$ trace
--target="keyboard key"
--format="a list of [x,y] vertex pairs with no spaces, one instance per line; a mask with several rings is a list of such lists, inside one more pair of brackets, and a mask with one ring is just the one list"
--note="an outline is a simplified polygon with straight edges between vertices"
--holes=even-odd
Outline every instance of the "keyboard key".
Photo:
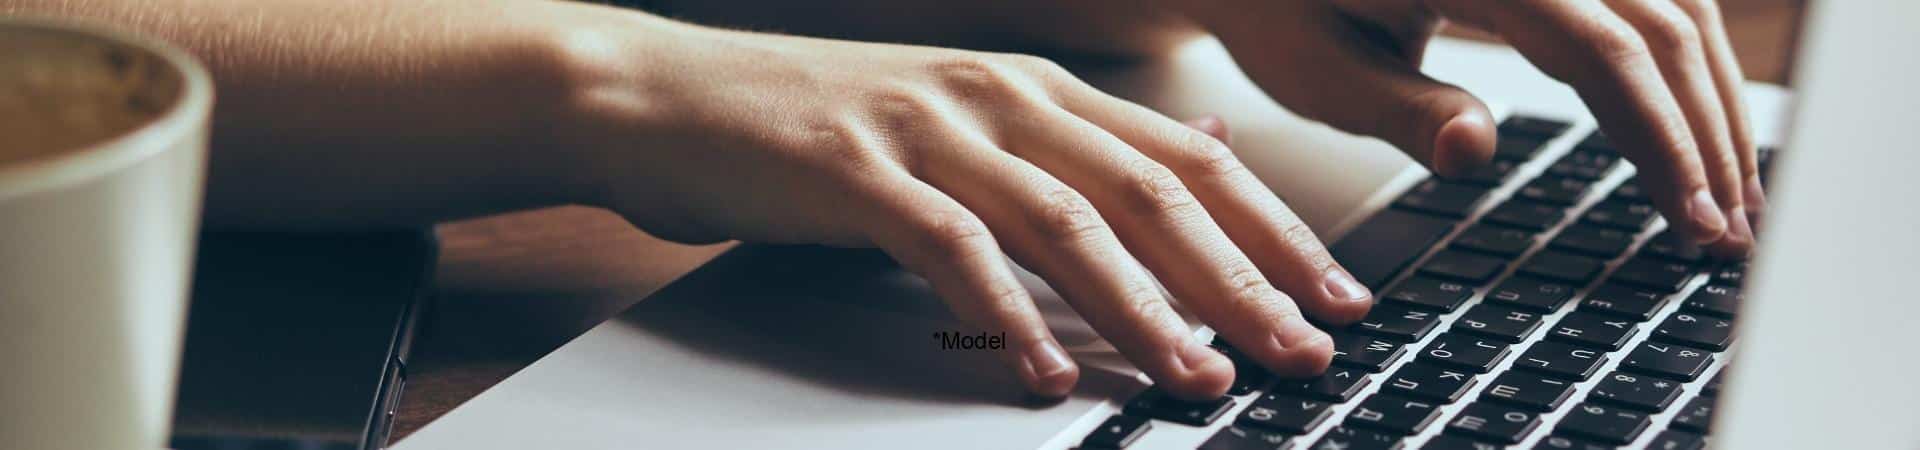
[[1518,343],[1537,329],[1543,320],[1539,313],[1525,311],[1515,308],[1495,304],[1483,303],[1470,309],[1460,317],[1450,329],[1471,333],[1496,339],[1508,343]]
[[1316,377],[1303,380],[1280,379],[1274,387],[1275,392],[1290,393],[1330,402],[1342,403],[1351,399],[1370,382],[1365,371],[1358,369],[1335,367]]
[[1146,417],[1195,426],[1205,426],[1226,413],[1234,404],[1233,398],[1223,397],[1205,401],[1187,401],[1173,398],[1157,387],[1151,387],[1131,399],[1124,409],[1125,414]]
[[1365,427],[1402,435],[1414,434],[1424,429],[1438,418],[1440,412],[1437,405],[1429,402],[1384,393],[1371,396],[1361,402],[1349,415],[1343,426]]
[[1495,158],[1522,161],[1530,160],[1545,146],[1547,139],[1536,137],[1514,136],[1503,136],[1497,139],[1495,153]]
[[1490,187],[1498,186],[1504,183],[1513,173],[1520,163],[1519,161],[1504,159],[1496,159],[1488,163],[1479,165],[1471,169],[1467,173],[1457,177],[1445,178],[1446,181]]
[[1447,432],[1468,435],[1494,442],[1509,444],[1516,444],[1540,425],[1540,420],[1534,413],[1498,404],[1483,402],[1476,402],[1467,406],[1448,421]]
[[1435,364],[1470,371],[1474,373],[1487,373],[1508,355],[1509,351],[1507,343],[1460,333],[1446,333],[1438,337],[1420,352],[1420,359]]
[[1511,277],[1490,291],[1486,297],[1489,301],[1542,313],[1550,313],[1556,310],[1572,297],[1575,290],[1573,286],[1527,277]]
[[1408,342],[1421,340],[1438,325],[1439,314],[1429,311],[1415,310],[1392,303],[1380,303],[1373,306],[1366,315],[1350,329]]
[[1732,318],[1736,315],[1740,304],[1744,301],[1740,287],[1717,285],[1707,285],[1691,293],[1682,306],[1683,310],[1698,313],[1728,318]]
[[1241,415],[1235,424],[1244,427],[1254,427],[1295,434],[1303,434],[1317,426],[1330,415],[1332,403],[1285,394],[1268,394],[1253,402]]
[[1520,273],[1574,284],[1584,284],[1593,279],[1603,267],[1603,261],[1583,256],[1552,250],[1544,250],[1536,253],[1518,269]]
[[1408,191],[1395,203],[1396,207],[1454,218],[1465,218],[1478,205],[1480,201],[1490,190],[1485,187],[1451,182],[1434,179],[1429,179]]
[[1588,293],[1581,301],[1579,307],[1581,311],[1605,314],[1642,321],[1649,320],[1667,301],[1668,295],[1617,284],[1606,283]]
[[1721,369],[1702,386],[1702,395],[1711,396],[1717,396],[1723,385],[1726,374],[1730,371],[1730,367],[1723,365]]
[[1415,398],[1442,403],[1451,403],[1458,400],[1467,391],[1476,384],[1475,378],[1470,372],[1452,369],[1420,361],[1415,361],[1404,365],[1384,381],[1382,391],[1404,395]]
[[1312,450],[1400,450],[1404,448],[1401,436],[1360,428],[1355,428],[1343,426],[1336,426],[1328,431],[1321,439],[1307,449]]
[[1677,412],[1671,424],[1671,428],[1705,434],[1711,432],[1715,405],[1715,399],[1711,397],[1695,397]]
[[1649,201],[1650,197],[1646,193],[1642,185],[1638,182],[1637,177],[1628,179],[1617,187],[1613,192],[1613,196],[1620,199],[1644,202]]
[[1291,435],[1254,428],[1247,428],[1229,425],[1200,445],[1197,450],[1286,450],[1291,443]]
[[1579,223],[1562,230],[1558,236],[1550,242],[1550,247],[1607,259],[1622,255],[1635,239],[1632,234],[1618,230],[1598,227],[1584,223]]
[[1614,148],[1609,138],[1602,132],[1596,130],[1576,145],[1576,149],[1611,152],[1617,152]]
[[1480,285],[1488,281],[1505,269],[1506,260],[1484,255],[1455,250],[1443,250],[1432,256],[1420,270],[1422,274]]
[[1714,284],[1730,286],[1742,286],[1747,268],[1746,263],[1733,263],[1721,267],[1712,272],[1711,277],[1711,283]]
[[1573,437],[1559,436],[1549,436],[1541,440],[1535,445],[1534,450],[1614,450],[1618,447]]
[[1430,439],[1421,449],[1426,450],[1502,450],[1506,446],[1499,444],[1476,441],[1466,437],[1451,435],[1438,435]]
[[1554,341],[1542,341],[1533,343],[1515,362],[1515,366],[1565,380],[1583,381],[1591,377],[1608,360],[1603,352]]
[[1585,194],[1590,186],[1589,182],[1572,178],[1550,175],[1546,175],[1529,182],[1518,191],[1518,197],[1561,206],[1572,206]]
[[[1407,306],[1451,312],[1473,295],[1473,289],[1460,283],[1421,276],[1414,276],[1396,286],[1385,295],[1385,299],[1406,304]],[[1426,268],[1431,268],[1435,265],[1430,261]]]
[[1637,233],[1645,230],[1657,213],[1651,204],[1617,199],[1610,199],[1596,205],[1583,214],[1583,218],[1586,223]]
[[1611,276],[1612,281],[1641,287],[1665,293],[1678,292],[1693,276],[1695,272],[1688,265],[1640,257],[1635,257],[1622,264]]
[[1565,218],[1566,212],[1563,207],[1549,204],[1517,199],[1512,199],[1493,209],[1483,218],[1486,222],[1510,226],[1536,232],[1545,231]]
[[1501,402],[1539,412],[1549,412],[1557,409],[1574,393],[1574,386],[1570,382],[1541,376],[1523,371],[1507,371],[1498,376],[1482,394],[1481,399]]
[[1498,127],[1498,134],[1502,141],[1511,136],[1519,136],[1543,139],[1549,139],[1559,136],[1572,126],[1569,122],[1523,115],[1513,115],[1502,121]]
[[1081,447],[1089,449],[1123,449],[1130,445],[1151,429],[1151,424],[1147,418],[1115,414],[1108,418],[1082,441]]
[[1479,224],[1470,227],[1454,238],[1451,245],[1455,248],[1485,253],[1511,259],[1519,256],[1534,243],[1534,234],[1525,230],[1485,224]]
[[1678,345],[1648,342],[1642,344],[1625,358],[1621,367],[1627,370],[1684,381],[1693,381],[1713,362],[1714,357],[1709,351]]
[[1383,371],[1405,353],[1404,346],[1400,343],[1383,339],[1369,335],[1349,332],[1330,332],[1334,345],[1334,353],[1333,364],[1346,367],[1352,367],[1375,373]]
[[1624,347],[1628,340],[1634,336],[1639,328],[1632,321],[1580,311],[1576,311],[1565,316],[1548,331],[1548,339],[1610,352]]
[[1733,339],[1733,323],[1728,320],[1685,312],[1679,312],[1671,315],[1654,330],[1653,339],[1695,347],[1717,352],[1726,350]]
[[1253,361],[1237,358],[1232,361],[1235,366],[1236,375],[1227,395],[1246,395],[1262,389],[1271,379],[1271,373],[1266,370]]
[[1647,415],[1639,412],[1589,403],[1583,403],[1568,411],[1567,415],[1561,419],[1556,431],[1563,433],[1592,439],[1600,442],[1617,445],[1624,445],[1630,443],[1649,427],[1650,421]]
[[1670,229],[1656,234],[1643,246],[1642,253],[1683,264],[1697,264],[1705,260],[1705,254],[1703,249],[1689,238],[1683,236]]
[[1599,402],[1650,413],[1659,413],[1669,406],[1679,397],[1683,390],[1680,383],[1660,378],[1643,376],[1620,372],[1615,372],[1605,377],[1591,390],[1587,399],[1591,402]]
[[1391,209],[1379,212],[1356,227],[1329,249],[1331,253],[1358,281],[1377,290],[1452,230],[1454,221],[1428,215]]
[[1705,446],[1705,439],[1700,435],[1681,431],[1668,430],[1657,433],[1647,447],[1647,450],[1703,450]]
[[1577,148],[1553,163],[1546,171],[1550,174],[1590,181],[1597,180],[1605,176],[1617,163],[1619,159],[1619,154],[1609,151],[1595,151],[1591,149]]

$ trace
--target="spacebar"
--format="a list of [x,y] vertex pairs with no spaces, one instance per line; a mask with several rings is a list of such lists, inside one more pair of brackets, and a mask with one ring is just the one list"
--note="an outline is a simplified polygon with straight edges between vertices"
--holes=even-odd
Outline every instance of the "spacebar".
[[1357,279],[1371,288],[1378,289],[1451,230],[1454,223],[1450,220],[1423,214],[1392,209],[1387,209],[1376,214],[1352,230],[1329,249],[1332,255]]

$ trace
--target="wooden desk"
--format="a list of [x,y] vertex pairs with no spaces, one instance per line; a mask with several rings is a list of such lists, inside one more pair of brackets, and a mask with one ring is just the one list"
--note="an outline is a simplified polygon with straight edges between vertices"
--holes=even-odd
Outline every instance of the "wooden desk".
[[[443,245],[437,278],[439,304],[419,341],[394,436],[403,437],[495,384],[583,332],[732,246],[728,244],[686,246],[654,239],[606,211],[580,207],[558,207],[445,224],[437,229]],[[1724,0],[1727,22],[1749,78],[1785,84],[1803,0]],[[1470,31],[1454,31],[1458,35],[1477,36]]]

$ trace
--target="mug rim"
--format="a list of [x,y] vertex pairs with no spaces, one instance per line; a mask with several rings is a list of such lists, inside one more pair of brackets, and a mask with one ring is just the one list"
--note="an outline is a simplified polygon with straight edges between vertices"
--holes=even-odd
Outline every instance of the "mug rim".
[[0,17],[0,28],[39,30],[100,40],[157,57],[181,78],[181,94],[158,115],[129,131],[82,147],[0,164],[0,200],[59,189],[102,177],[171,149],[202,127],[210,127],[210,113],[213,96],[211,78],[203,65],[184,50],[160,39],[99,24],[60,18],[30,17]]

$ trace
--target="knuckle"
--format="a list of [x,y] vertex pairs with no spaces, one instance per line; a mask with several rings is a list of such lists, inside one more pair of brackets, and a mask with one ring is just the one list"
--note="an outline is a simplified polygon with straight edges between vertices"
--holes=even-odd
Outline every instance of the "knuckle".
[[1028,291],[1018,283],[1004,282],[1006,283],[994,283],[986,289],[986,297],[981,300],[987,304],[983,306],[992,311],[1019,311],[1031,302]]
[[1701,47],[1701,37],[1698,28],[1689,17],[1676,10],[1661,10],[1646,17],[1647,23],[1641,33],[1648,46],[1669,53],[1677,53],[1690,52]]
[[1128,310],[1142,318],[1147,323],[1168,323],[1179,319],[1177,314],[1166,301],[1164,297],[1158,289],[1147,283],[1136,283],[1125,290],[1123,298]]
[[1630,27],[1616,21],[1605,21],[1585,25],[1575,32],[1586,47],[1584,51],[1597,60],[1613,63],[1617,66],[1624,66],[1648,59],[1651,55],[1649,48],[1643,38]]
[[960,98],[979,100],[1001,100],[1021,97],[1025,91],[1021,69],[1014,63],[1005,62],[1005,58],[979,54],[967,54],[935,62],[929,70],[944,89]]
[[1077,192],[1065,189],[1061,189],[1043,196],[1040,203],[1033,213],[1037,222],[1035,226],[1041,237],[1049,242],[1083,242],[1093,239],[1105,229],[1105,224],[1100,215],[1093,205]]
[[1333,259],[1321,241],[1308,225],[1296,219],[1282,225],[1281,232],[1282,242],[1289,248],[1305,256],[1308,264],[1317,271],[1323,271],[1335,263]]
[[943,108],[943,102],[937,95],[925,89],[911,86],[895,86],[872,95],[867,108],[872,119],[885,129],[897,131],[908,130],[926,123],[932,118],[940,116]]
[[1182,143],[1177,145],[1181,150],[1177,159],[1178,163],[1185,172],[1201,177],[1220,179],[1239,176],[1247,173],[1248,169],[1238,157],[1223,143],[1212,137],[1196,131],[1187,131],[1181,139]]
[[918,226],[925,248],[933,257],[943,261],[954,261],[966,259],[985,249],[994,247],[991,243],[992,237],[987,227],[975,217],[970,214],[956,213],[935,213],[924,216],[920,221]]
[[1278,292],[1258,269],[1247,263],[1238,263],[1226,271],[1226,282],[1229,290],[1226,294],[1235,301],[1256,305],[1262,305],[1274,300]]
[[1702,23],[1717,21],[1720,16],[1721,11],[1717,1],[1713,0],[1673,0],[1675,5],[1695,20]]
[[1147,160],[1136,164],[1139,168],[1130,172],[1125,181],[1126,186],[1118,192],[1132,211],[1143,214],[1174,216],[1193,213],[1198,206],[1196,198],[1191,194],[1182,181],[1173,171],[1160,164]]

